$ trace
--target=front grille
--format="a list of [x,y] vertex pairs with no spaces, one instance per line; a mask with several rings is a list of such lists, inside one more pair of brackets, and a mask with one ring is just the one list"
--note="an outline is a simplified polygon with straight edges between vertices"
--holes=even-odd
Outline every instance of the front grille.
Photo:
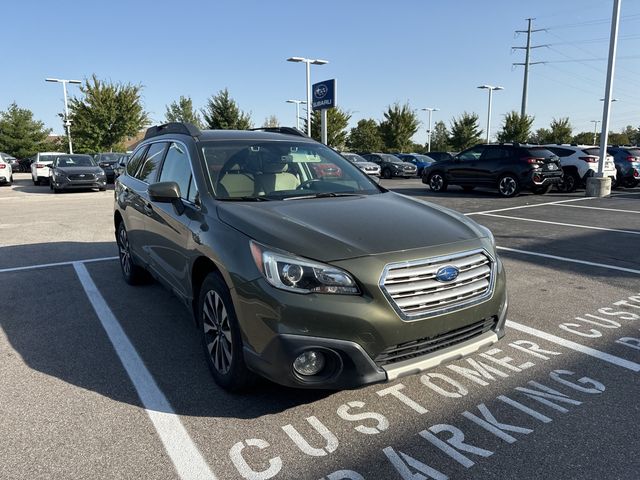
[[[403,319],[408,320],[416,318],[430,316],[460,308],[473,303],[478,303],[490,297],[493,289],[494,275],[494,262],[482,249],[455,255],[387,265],[381,278],[380,285],[383,292]],[[435,278],[439,269],[452,265],[458,269],[458,277],[451,281],[440,281]]]
[[471,339],[489,331],[495,328],[497,321],[497,317],[493,316],[463,327],[432,337],[423,338],[406,342],[386,348],[375,359],[375,363],[380,367],[429,354],[437,350],[455,345]]
[[92,181],[95,179],[95,175],[91,174],[71,174],[73,175],[68,175],[69,180],[80,181]]

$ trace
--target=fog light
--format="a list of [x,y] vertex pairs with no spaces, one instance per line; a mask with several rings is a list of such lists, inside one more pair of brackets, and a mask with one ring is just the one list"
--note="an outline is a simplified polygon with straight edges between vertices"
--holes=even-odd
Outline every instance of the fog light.
[[325,366],[325,355],[319,351],[309,350],[300,355],[294,360],[293,365],[294,370],[301,375],[306,376],[310,376],[318,374]]

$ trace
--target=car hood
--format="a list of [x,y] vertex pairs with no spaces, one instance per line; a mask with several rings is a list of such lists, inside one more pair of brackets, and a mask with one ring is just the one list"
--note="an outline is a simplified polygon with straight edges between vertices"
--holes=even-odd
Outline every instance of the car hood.
[[322,261],[344,260],[357,257],[429,247],[479,238],[485,235],[474,222],[454,211],[395,193],[389,192],[373,195],[261,202],[220,202],[217,209],[220,220],[257,241],[298,255]]
[[75,167],[56,167],[55,170],[63,173],[68,175],[71,174],[96,174],[102,172],[103,170],[102,168],[95,166],[77,166]]
[[399,163],[395,162],[393,163],[398,166],[402,166],[404,168],[408,167],[415,168],[416,168],[414,164],[409,162],[403,162]]
[[375,163],[371,162],[358,162],[354,164],[360,168],[365,167],[369,168],[372,167],[379,167],[379,165]]

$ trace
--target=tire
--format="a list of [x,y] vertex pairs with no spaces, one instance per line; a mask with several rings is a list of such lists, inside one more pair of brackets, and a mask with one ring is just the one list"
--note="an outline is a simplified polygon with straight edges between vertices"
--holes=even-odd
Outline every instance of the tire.
[[627,188],[633,188],[637,187],[640,183],[640,180],[629,179],[631,180],[627,180],[625,184]]
[[549,185],[536,187],[532,187],[531,192],[537,195],[543,195],[547,193],[551,190],[552,186],[551,184]]
[[385,179],[390,179],[392,178],[392,174],[390,169],[386,168],[382,170],[382,177]]
[[215,271],[206,276],[200,289],[197,316],[202,336],[202,342],[207,363],[216,383],[227,391],[239,391],[247,388],[255,382],[255,376],[246,366],[243,354],[243,348],[239,326],[229,291],[222,277]]
[[472,192],[475,188],[475,186],[462,186],[463,191],[466,192]]
[[131,285],[136,285],[144,283],[148,280],[148,273],[141,267],[135,265],[132,255],[131,255],[127,232],[123,220],[118,225],[116,235],[116,239],[118,247],[121,270],[125,281]]
[[447,190],[448,185],[446,180],[443,175],[439,172],[435,172],[430,175],[429,180],[429,186],[432,191],[437,192],[443,192]]
[[501,176],[498,182],[498,191],[501,196],[508,198],[514,197],[519,194],[520,189],[520,185],[518,181],[516,176],[512,174],[506,174]]
[[570,193],[574,192],[577,188],[579,184],[580,180],[578,176],[575,172],[570,171],[564,173],[562,182],[558,186],[558,191],[566,193]]
[[40,181],[37,177],[34,181],[33,179],[33,182],[35,186],[39,186],[40,185]]

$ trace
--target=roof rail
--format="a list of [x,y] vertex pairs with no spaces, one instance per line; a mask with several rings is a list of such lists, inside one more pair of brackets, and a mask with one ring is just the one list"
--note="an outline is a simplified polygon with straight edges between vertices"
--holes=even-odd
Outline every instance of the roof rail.
[[260,131],[286,134],[307,137],[305,133],[293,127],[260,127],[258,128],[253,128],[248,130],[253,131]]
[[200,136],[201,132],[196,126],[190,123],[174,122],[164,124],[148,128],[144,137],[145,140],[149,138],[169,133],[178,134],[182,134],[194,137]]

